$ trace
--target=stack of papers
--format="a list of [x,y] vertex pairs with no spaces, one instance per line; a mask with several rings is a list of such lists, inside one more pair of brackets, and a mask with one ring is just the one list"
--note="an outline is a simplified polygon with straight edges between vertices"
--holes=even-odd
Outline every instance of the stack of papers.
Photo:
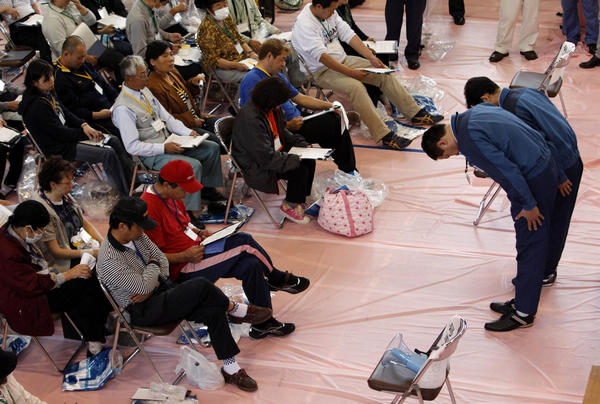
[[1,127],[0,130],[0,142],[3,143],[9,143],[15,139],[17,137],[21,135],[16,131],[6,127]]
[[327,148],[310,148],[296,147],[292,147],[288,153],[298,155],[302,159],[324,160],[331,156],[334,150]]
[[392,40],[386,40],[380,41],[375,42],[369,41],[362,41],[366,46],[372,49],[378,54],[393,54],[397,53],[397,42]]
[[372,67],[370,68],[359,68],[359,70],[361,70],[365,71],[369,73],[380,74],[387,74],[392,73],[397,71],[397,69],[383,68],[376,68]]
[[175,143],[184,148],[193,148],[199,146],[203,141],[209,137],[208,133],[195,137],[189,136],[180,136],[175,134],[171,134],[165,141],[164,143]]
[[115,29],[124,30],[126,29],[126,18],[115,14],[111,14],[106,17],[99,20],[97,22],[105,26],[112,25]]
[[2,205],[0,205],[0,227],[5,225],[8,220],[8,218],[14,213],[6,207]]

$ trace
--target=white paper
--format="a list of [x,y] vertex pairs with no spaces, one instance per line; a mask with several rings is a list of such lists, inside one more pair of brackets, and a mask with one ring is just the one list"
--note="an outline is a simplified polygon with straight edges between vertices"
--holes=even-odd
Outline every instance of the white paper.
[[214,233],[208,237],[204,239],[201,243],[201,245],[207,245],[230,235],[236,232],[238,228],[240,228],[246,221],[241,221],[243,222],[233,224],[222,229]]
[[342,133],[347,129],[349,129],[349,120],[346,113],[345,109],[342,104],[338,101],[333,101],[334,108],[338,109],[338,107],[341,111],[342,118],[341,121],[341,133]]
[[80,264],[87,265],[88,265],[90,269],[93,269],[96,263],[96,258],[92,255],[86,252],[84,252],[81,257],[80,262]]
[[326,148],[310,148],[296,147],[292,147],[288,153],[298,155],[302,159],[324,160],[328,158],[332,153],[332,149]]
[[180,55],[177,54],[173,56],[174,58],[174,64],[181,67],[190,65],[192,62],[188,60],[183,59]]
[[182,60],[188,60],[197,62],[200,61],[202,54],[201,50],[197,47],[193,47],[190,46],[186,47],[182,47],[179,51],[175,56],[175,57],[179,56]]
[[[97,10],[100,17],[100,19],[106,18],[110,15],[109,14],[107,10],[106,7],[102,7]],[[107,23],[106,25],[108,25]]]
[[97,40],[96,36],[94,34],[91,30],[85,23],[80,23],[70,36],[79,36],[83,41],[85,45],[87,50],[88,50],[94,45]]
[[184,148],[193,148],[199,146],[203,141],[209,137],[209,133],[206,133],[196,137],[188,136],[180,136],[175,134],[171,134],[165,141],[164,143],[171,143],[169,142],[175,143]]
[[362,41],[366,46],[372,49],[378,54],[393,54],[397,53],[397,45],[396,41],[390,40],[384,40],[375,42],[369,41]]
[[291,42],[292,38],[292,32],[290,31],[286,32],[283,32],[279,34],[275,34],[271,35],[267,38],[264,38],[260,41],[263,42],[267,39],[272,39],[270,38],[279,39],[287,42]]
[[102,140],[98,141],[90,139],[86,140],[79,141],[79,143],[97,147],[104,147],[104,141]]
[[0,205],[0,227],[5,225],[8,220],[8,218],[14,213],[6,207],[2,205]]
[[359,68],[359,70],[362,70],[370,73],[379,74],[388,74],[397,71],[397,69],[383,68],[376,68],[370,67],[372,68]]
[[6,127],[1,127],[0,130],[0,142],[8,143],[9,142],[19,135],[19,133],[13,130]]
[[149,400],[162,402],[167,400],[167,395],[159,392],[155,392],[149,389],[145,388],[138,388],[134,395],[130,398],[133,400]]
[[258,62],[258,61],[252,58],[247,58],[239,62],[245,65],[250,69],[254,68],[254,67]]
[[97,22],[106,26],[111,25],[116,29],[123,30],[125,30],[126,26],[126,18],[115,14],[111,14],[106,17],[102,18]]
[[41,25],[43,18],[43,16],[39,14],[33,14],[26,20],[21,22],[22,25],[29,26]]

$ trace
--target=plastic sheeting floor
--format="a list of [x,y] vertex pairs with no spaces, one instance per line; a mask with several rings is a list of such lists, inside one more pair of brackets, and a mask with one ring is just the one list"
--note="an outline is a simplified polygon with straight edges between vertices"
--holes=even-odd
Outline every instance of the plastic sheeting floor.
[[[567,68],[563,90],[570,120],[577,133],[585,170],[569,237],[553,288],[544,288],[534,327],[502,334],[489,333],[483,330],[483,323],[497,317],[487,308],[491,300],[507,300],[514,295],[510,281],[515,273],[514,236],[506,198],[499,198],[478,228],[471,224],[486,187],[466,184],[463,158],[435,163],[419,152],[419,139],[413,143],[414,153],[356,148],[358,164],[362,176],[384,180],[390,192],[386,202],[375,211],[375,232],[351,240],[326,233],[314,222],[304,226],[286,222],[282,230],[275,231],[259,208],[246,227],[270,252],[277,267],[310,277],[311,286],[305,293],[294,296],[278,292],[274,299],[275,316],[280,320],[296,322],[297,331],[284,339],[272,338],[258,341],[242,338],[238,360],[259,383],[258,393],[245,393],[230,385],[216,391],[197,391],[200,402],[313,403],[382,403],[391,401],[392,395],[368,389],[366,381],[394,333],[402,332],[411,347],[427,348],[445,323],[454,313],[464,316],[469,327],[453,358],[450,375],[458,403],[581,403],[591,365],[600,363],[600,269],[597,262],[600,249],[600,192],[599,87],[599,68],[585,71],[576,66],[590,56],[579,48]],[[487,61],[495,39],[498,0],[479,2],[467,0],[467,24],[461,27],[452,24],[444,0],[435,5],[429,22],[439,37],[458,41],[455,47],[442,61],[434,62],[423,56],[421,70],[398,73],[402,78],[422,74],[435,79],[445,94],[440,106],[449,113],[463,111],[462,86],[471,75],[486,75],[507,86],[516,70],[544,71],[561,43],[559,1],[541,0],[538,60],[528,63],[519,55],[516,42],[509,57],[497,65]],[[137,387],[145,386],[156,379],[143,357],[136,358],[123,372],[98,392],[64,393],[60,391],[60,380],[33,344],[22,356],[16,376],[29,390],[51,403],[126,403]],[[168,380],[173,377],[179,349],[174,336],[150,339],[147,350]],[[385,0],[369,0],[353,12],[364,31],[380,39],[385,33],[383,11]],[[43,339],[53,354],[66,359],[64,348],[72,346],[57,335]],[[276,21],[283,29],[290,28],[295,14],[279,14]],[[450,402],[445,387],[436,402]],[[332,170],[332,163],[320,163],[320,170]],[[371,141],[357,137],[354,141],[372,146]],[[216,359],[212,350],[205,349],[208,358]]]

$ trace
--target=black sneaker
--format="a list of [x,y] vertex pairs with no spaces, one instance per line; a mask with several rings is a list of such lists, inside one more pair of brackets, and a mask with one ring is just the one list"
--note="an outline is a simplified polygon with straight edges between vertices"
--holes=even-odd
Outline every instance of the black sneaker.
[[201,196],[202,200],[205,200],[211,202],[226,201],[227,199],[224,195],[219,192],[216,188],[212,187],[206,187],[201,190]]
[[526,52],[521,51],[520,54],[526,58],[526,60],[534,60],[538,58],[538,56],[535,51],[531,50],[532,51],[524,51]]
[[392,149],[401,150],[409,146],[412,141],[408,139],[398,136],[394,132],[390,132],[385,136],[381,140],[382,144],[387,147]]
[[420,65],[420,61],[419,63],[418,59],[407,59],[407,65],[409,69],[414,70],[415,70],[419,69]]
[[267,284],[271,291],[284,291],[291,294],[297,294],[302,292],[307,289],[310,284],[310,282],[307,278],[303,277],[298,277],[287,271],[286,271],[284,276],[282,277],[282,281],[277,283],[271,281],[267,279]]
[[463,25],[465,24],[465,20],[464,16],[460,15],[455,15],[453,16],[454,24],[457,25]]
[[512,331],[518,328],[526,328],[532,326],[534,322],[534,315],[528,315],[523,317],[518,315],[513,308],[509,313],[504,314],[497,320],[491,322],[485,323],[484,328],[489,331],[500,332]]
[[511,312],[516,309],[515,308],[514,303],[515,305],[515,299],[511,299],[511,300],[504,302],[492,302],[490,305],[490,309],[493,311],[504,315]]
[[272,318],[261,324],[257,324],[252,326],[250,331],[249,336],[254,339],[260,339],[264,338],[268,336],[273,336],[282,337],[291,334],[295,329],[295,325],[292,323],[282,323],[273,318]]
[[490,55],[489,60],[490,62],[495,63],[500,61],[505,57],[509,55],[509,53],[503,53],[496,51],[495,51]]
[[600,58],[593,56],[592,58],[585,62],[580,63],[579,66],[580,67],[586,69],[593,68],[599,66],[600,66]]
[[444,116],[440,114],[431,114],[424,109],[426,108],[422,108],[416,115],[412,117],[411,122],[418,125],[432,125],[442,120],[443,120]]
[[593,55],[595,55],[597,49],[597,45],[593,43],[589,44],[587,44],[588,48],[588,52]]
[[557,276],[557,272],[553,272],[552,274],[548,275],[545,276],[542,281],[542,286],[544,287],[548,287],[553,285],[556,280]]

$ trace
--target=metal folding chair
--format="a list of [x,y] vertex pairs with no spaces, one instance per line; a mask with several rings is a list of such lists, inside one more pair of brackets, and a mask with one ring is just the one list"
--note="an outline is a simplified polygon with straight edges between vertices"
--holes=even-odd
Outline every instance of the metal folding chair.
[[[233,125],[235,121],[235,117],[227,117],[221,118],[215,122],[215,132],[222,146],[226,151],[228,156],[235,168],[234,175],[227,202],[224,222],[227,223],[228,216],[232,201],[235,184],[239,175],[243,178],[243,171],[231,153],[232,135]],[[285,218],[282,216],[276,219],[264,202],[256,190],[251,187],[249,187],[263,209],[267,214],[270,220],[277,228],[281,228]]]
[[297,53],[298,58],[303,67],[306,72],[306,78],[305,82],[303,86],[302,92],[307,95],[311,89],[311,88],[315,88],[316,92],[316,98],[320,98],[324,100],[329,102],[329,98],[334,94],[333,90],[329,90],[327,93],[321,86],[319,86],[316,82],[315,78],[308,68],[306,63],[300,53]]
[[129,196],[132,196],[134,191],[135,182],[137,178],[137,173],[143,173],[148,178],[153,178],[155,181],[158,176],[160,171],[155,170],[151,170],[145,167],[141,160],[138,156],[133,156],[135,164],[132,176],[130,185]]

